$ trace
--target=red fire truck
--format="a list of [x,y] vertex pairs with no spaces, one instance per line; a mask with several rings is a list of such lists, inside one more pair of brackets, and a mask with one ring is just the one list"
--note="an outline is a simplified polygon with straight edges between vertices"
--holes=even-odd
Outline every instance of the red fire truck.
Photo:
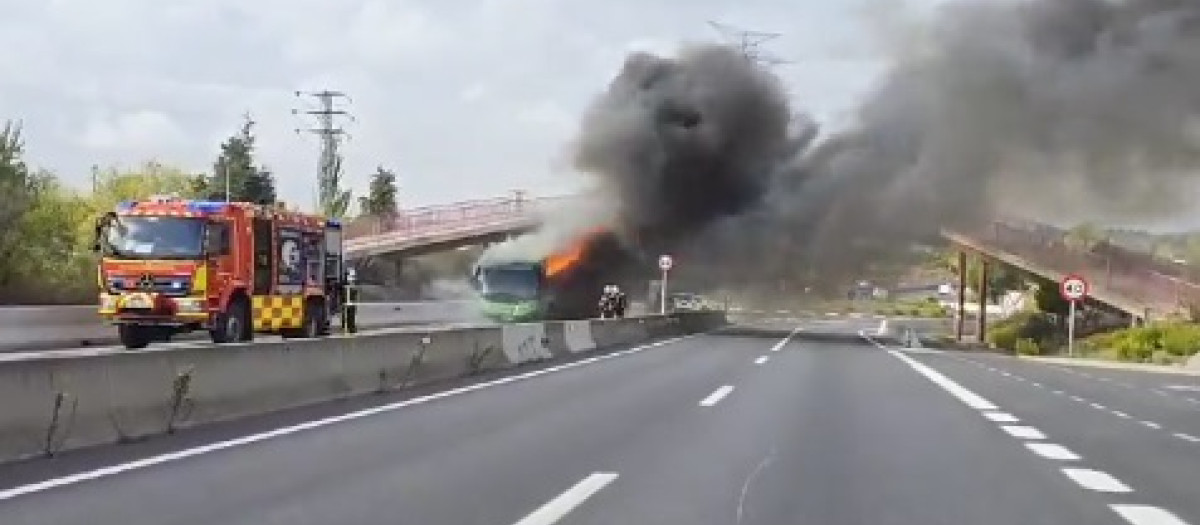
[[250,341],[255,333],[272,333],[290,337],[317,337],[330,333],[330,319],[342,309],[345,274],[341,224],[337,221],[285,210],[281,207],[235,202],[217,202],[158,197],[144,201],[123,203],[97,221],[95,249],[101,254],[98,272],[100,315],[117,326],[120,339],[127,348],[142,348],[157,340],[168,340],[177,333],[204,329],[216,343]]

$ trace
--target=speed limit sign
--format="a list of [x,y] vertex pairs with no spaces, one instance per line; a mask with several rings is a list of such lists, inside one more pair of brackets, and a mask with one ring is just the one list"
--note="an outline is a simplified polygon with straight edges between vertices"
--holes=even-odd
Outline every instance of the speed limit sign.
[[667,271],[671,269],[673,265],[673,258],[669,255],[662,255],[659,259],[659,268],[663,271]]
[[1060,293],[1065,300],[1074,302],[1081,301],[1087,297],[1089,290],[1089,286],[1086,280],[1082,276],[1076,275],[1068,275],[1061,280],[1060,285]]

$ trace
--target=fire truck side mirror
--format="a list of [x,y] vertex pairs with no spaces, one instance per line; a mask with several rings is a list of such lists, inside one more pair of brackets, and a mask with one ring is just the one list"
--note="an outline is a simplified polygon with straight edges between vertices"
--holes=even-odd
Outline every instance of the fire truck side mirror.
[[217,256],[228,255],[231,250],[230,243],[229,228],[227,224],[220,222],[211,222],[206,229],[205,240],[205,253],[211,256]]
[[95,220],[94,229],[94,237],[92,247],[92,251],[99,254],[103,249],[105,238],[108,234],[108,230],[112,227],[116,217],[115,213],[109,212]]

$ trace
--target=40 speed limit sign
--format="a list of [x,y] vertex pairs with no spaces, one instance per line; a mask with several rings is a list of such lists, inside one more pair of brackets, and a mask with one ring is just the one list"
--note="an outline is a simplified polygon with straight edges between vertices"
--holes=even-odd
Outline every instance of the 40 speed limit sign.
[[1067,301],[1076,302],[1084,300],[1088,296],[1089,290],[1089,286],[1087,281],[1082,276],[1076,275],[1068,275],[1061,280],[1060,285],[1060,292],[1062,297]]

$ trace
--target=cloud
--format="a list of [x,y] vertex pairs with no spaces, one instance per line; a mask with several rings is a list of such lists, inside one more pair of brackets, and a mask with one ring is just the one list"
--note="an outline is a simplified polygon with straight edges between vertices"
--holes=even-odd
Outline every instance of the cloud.
[[[251,112],[259,124],[260,160],[276,171],[282,197],[307,207],[311,202],[317,144],[293,131],[314,124],[290,113],[303,102],[292,94],[297,89],[337,89],[351,94],[356,122],[343,123],[354,137],[345,147],[348,181],[360,192],[376,165],[383,164],[399,172],[403,203],[414,205],[490,196],[521,187],[536,191],[550,186],[586,106],[619,68],[628,49],[669,50],[678,42],[714,37],[705,20],[731,16],[726,3],[707,0],[682,4],[675,0],[423,0],[175,0],[165,3],[153,0],[44,0],[37,2],[7,2],[0,23],[0,47],[28,52],[0,54],[0,117],[23,119],[31,161],[82,187],[92,164],[134,164],[150,158],[191,170],[209,169],[221,141],[237,128],[241,113]],[[764,0],[732,22],[771,25],[790,34],[773,47],[781,54],[814,46],[835,36],[805,28],[829,26],[834,17],[851,21],[852,14],[817,4]],[[786,76],[832,76],[821,81],[833,86],[866,83],[844,67],[828,75],[808,67]]]

